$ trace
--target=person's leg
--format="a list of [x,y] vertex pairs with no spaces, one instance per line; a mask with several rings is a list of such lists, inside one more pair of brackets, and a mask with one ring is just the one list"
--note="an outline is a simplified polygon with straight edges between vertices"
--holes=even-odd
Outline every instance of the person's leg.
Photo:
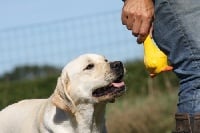
[[195,114],[200,112],[200,0],[155,0],[155,14],[154,29],[153,36],[155,41],[161,50],[163,50],[167,55],[169,60],[174,68],[174,71],[180,80],[180,84],[178,108],[177,113],[187,113],[191,115],[189,116],[194,116]]
[[[156,7],[155,14],[154,30],[153,35],[155,40],[158,46],[167,54],[169,59],[173,66],[175,72],[180,79],[180,87],[178,108],[178,112],[194,114],[195,113],[200,112],[200,0],[160,0],[162,2],[158,3],[154,2]],[[155,0],[158,2],[159,0]]]

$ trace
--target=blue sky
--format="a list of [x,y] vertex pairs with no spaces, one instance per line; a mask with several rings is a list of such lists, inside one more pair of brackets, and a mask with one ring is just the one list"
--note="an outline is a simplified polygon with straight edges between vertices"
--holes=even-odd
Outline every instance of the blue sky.
[[[109,59],[120,60],[137,57],[141,58],[143,56],[142,47],[137,45],[134,38],[128,30],[121,24],[120,17],[120,13],[123,3],[121,0],[101,0],[97,1],[91,0],[84,0],[79,1],[67,0],[15,0],[17,1],[9,0],[0,0],[0,37],[7,36],[4,31],[3,33],[4,29],[12,29],[12,28],[28,26],[36,24],[43,24],[56,21],[65,20],[72,18],[76,18],[75,22],[79,22],[78,18],[84,18],[85,15],[88,21],[89,17],[94,17],[95,14],[103,14],[115,11],[119,12],[118,16],[119,18],[114,17],[117,22],[114,23],[110,22],[110,27],[113,31],[112,36],[108,34],[102,34],[104,31],[103,27],[100,26],[101,29],[94,28],[90,30],[98,30],[92,32],[101,34],[102,36],[98,38],[98,35],[91,39],[87,38],[80,40],[87,44],[87,47],[81,44],[82,42],[77,41],[77,47],[74,47],[74,43],[68,44],[61,44],[59,45],[63,52],[61,57],[58,57],[61,51],[57,52],[55,48],[59,46],[55,44],[46,44],[40,45],[40,43],[34,44],[35,41],[37,41],[37,36],[30,38],[25,38],[21,45],[21,38],[16,38],[16,40],[11,40],[11,43],[7,40],[0,40],[0,49],[2,49],[2,52],[0,52],[0,75],[4,72],[10,70],[19,65],[28,64],[40,64],[44,63],[63,66],[66,62],[81,54],[85,52],[94,52],[108,56],[109,56]],[[88,25],[85,30],[83,26],[84,33],[74,33],[77,31],[72,31],[69,36],[73,36],[82,37],[78,34],[88,34],[87,32]],[[53,31],[48,31],[51,36],[56,37]],[[71,56],[65,54],[67,50],[70,50]],[[49,58],[52,54],[52,50],[56,56],[53,58]],[[102,18],[100,16],[99,20],[103,22]],[[62,39],[63,43],[66,43],[65,39]],[[32,40],[31,43],[26,40]],[[110,40],[110,42],[105,42],[106,40]],[[73,41],[73,38],[69,41]],[[109,46],[108,43],[112,43]],[[97,37],[97,40],[93,40],[96,38]],[[19,35],[21,34],[19,30]],[[94,42],[94,44],[90,44]],[[33,48],[35,48],[35,52]],[[72,51],[75,50],[76,52]]]
[[0,0],[0,19],[1,17],[0,25],[0,29],[9,27],[13,27],[21,25],[25,25],[30,24],[44,22],[66,18],[81,16],[98,13],[109,11],[117,10],[121,10],[122,4],[123,4],[121,0],[81,0],[77,1],[71,0]]

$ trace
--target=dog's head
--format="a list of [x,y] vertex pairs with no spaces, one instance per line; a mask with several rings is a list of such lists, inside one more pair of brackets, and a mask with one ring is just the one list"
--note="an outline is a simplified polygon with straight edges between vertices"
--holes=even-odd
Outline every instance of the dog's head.
[[[118,61],[110,62],[104,57],[100,55],[94,54],[86,54],[80,56],[66,65],[62,71],[61,75],[58,79],[57,87],[56,88],[55,92],[60,95],[60,100],[64,100],[63,104],[69,104],[69,101],[72,105],[69,106],[80,104],[83,103],[92,103],[107,102],[112,101],[117,97],[122,95],[125,91],[125,85],[123,81],[122,81],[124,74],[124,70],[125,70],[123,65],[122,62]],[[54,99],[54,101],[57,100],[58,102],[58,99]]]

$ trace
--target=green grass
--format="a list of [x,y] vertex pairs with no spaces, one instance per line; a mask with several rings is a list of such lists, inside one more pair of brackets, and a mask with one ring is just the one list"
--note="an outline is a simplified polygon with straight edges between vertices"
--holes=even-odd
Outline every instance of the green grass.
[[107,109],[107,115],[106,115],[108,131],[110,133],[166,133],[171,132],[174,126],[174,115],[176,108],[177,93],[175,91],[172,93],[158,93],[153,95],[145,96],[139,96],[131,98],[126,98],[125,94],[122,99],[118,100],[116,100],[116,102],[112,104],[108,104]]

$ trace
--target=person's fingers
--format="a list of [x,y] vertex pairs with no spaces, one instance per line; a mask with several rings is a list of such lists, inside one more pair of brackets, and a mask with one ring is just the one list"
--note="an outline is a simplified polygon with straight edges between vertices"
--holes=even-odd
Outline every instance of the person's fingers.
[[143,43],[147,36],[145,35],[146,36],[142,35],[138,35],[137,40],[138,45],[139,44]]
[[153,24],[152,22],[150,29],[149,34],[152,39],[153,36]]
[[147,35],[149,33],[151,24],[151,21],[142,21],[139,33],[141,35]]
[[141,21],[142,22],[140,18],[140,17],[136,18],[135,17],[134,22],[132,28],[132,34],[137,37],[139,34],[140,29],[141,25]]
[[141,24],[139,31],[138,35],[139,33],[139,35],[137,39],[137,41],[139,44],[144,42],[144,41],[149,33],[151,24],[151,20],[150,19],[148,20],[146,19],[142,21]]
[[123,26],[124,25],[126,25],[127,29],[130,30],[132,29],[133,21],[132,23],[133,19],[133,18],[132,14],[128,11],[130,10],[129,7],[125,6],[127,7],[124,6],[122,10],[121,18]]
[[128,30],[132,30],[133,25],[134,21],[134,18],[130,13],[128,17],[127,15],[127,21],[126,25]]
[[127,16],[126,13],[124,9],[124,6],[122,9],[121,18],[122,24],[125,25],[127,24],[127,22],[128,16],[127,18],[128,14]]

